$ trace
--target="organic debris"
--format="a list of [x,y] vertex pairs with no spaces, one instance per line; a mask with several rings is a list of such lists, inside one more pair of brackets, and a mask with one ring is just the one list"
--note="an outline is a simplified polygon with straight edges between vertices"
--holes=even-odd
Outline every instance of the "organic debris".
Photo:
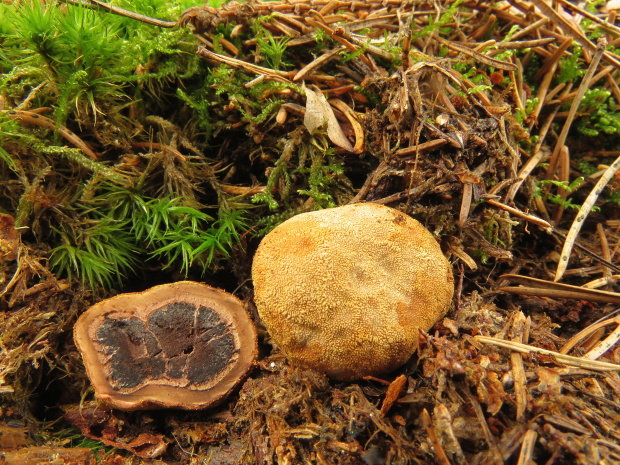
[[[5,425],[22,429],[2,446],[0,462],[101,463],[147,463],[366,464],[580,464],[619,463],[620,321],[617,314],[620,241],[619,205],[620,58],[617,2],[521,1],[294,0],[211,3],[188,8],[190,1],[119,0],[114,6],[95,0],[0,3],[0,129],[0,410]],[[422,222],[440,243],[456,274],[454,308],[428,333],[418,333],[418,355],[390,376],[340,384],[316,373],[288,365],[262,326],[255,310],[249,277],[253,253],[263,235],[294,214],[369,200],[394,207]],[[241,296],[259,325],[261,359],[241,389],[217,410],[122,412],[88,404],[93,394],[71,337],[72,326],[85,308],[107,297],[185,278],[205,281]]]

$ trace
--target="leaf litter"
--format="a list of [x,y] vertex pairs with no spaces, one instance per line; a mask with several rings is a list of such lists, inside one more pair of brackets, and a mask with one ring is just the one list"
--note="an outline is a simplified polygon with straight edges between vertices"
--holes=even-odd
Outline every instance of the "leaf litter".
[[[617,135],[604,138],[614,122],[588,119],[579,108],[589,89],[597,85],[620,103],[617,10],[612,3],[583,7],[567,2],[444,2],[291,0],[287,2],[231,2],[218,9],[206,5],[189,9],[175,22],[144,20],[161,27],[190,26],[200,43],[197,54],[221,69],[241,74],[247,89],[268,81],[278,99],[277,114],[262,121],[232,92],[210,110],[228,121],[220,136],[243,127],[247,138],[224,143],[232,159],[251,165],[246,184],[229,172],[236,185],[222,183],[222,191],[270,196],[278,209],[273,221],[320,206],[321,196],[305,197],[294,192],[300,177],[294,171],[316,147],[329,147],[343,164],[353,183],[329,194],[336,203],[371,201],[392,205],[421,220],[439,239],[454,265],[457,288],[453,310],[427,334],[419,333],[419,353],[406,366],[386,379],[369,378],[356,383],[334,383],[321,374],[288,365],[262,329],[262,359],[236,396],[217,409],[204,412],[116,412],[86,401],[92,394],[70,335],[76,316],[99,297],[70,281],[59,279],[48,269],[46,245],[15,238],[22,221],[3,213],[0,234],[0,297],[2,332],[0,339],[0,400],[3,420],[0,459],[8,464],[27,463],[36,455],[41,463],[316,464],[380,464],[620,463],[620,357],[617,306],[619,235],[618,209],[611,194],[617,191]],[[91,159],[97,154],[86,141],[89,132],[75,133],[49,119],[20,109],[6,116],[33,127],[51,128]],[[247,253],[234,256],[235,277],[229,283],[252,307]],[[276,45],[281,37],[287,53],[282,61],[261,59],[266,44]],[[85,445],[58,429],[59,422],[100,445]],[[582,173],[586,183],[568,196],[562,187]],[[599,130],[600,140],[584,142],[577,129]],[[583,69],[568,80],[562,75],[581,57]],[[264,40],[237,37],[254,27]],[[125,13],[93,0],[82,5]],[[582,162],[594,166],[592,173],[582,172]],[[260,163],[246,153],[263,153]],[[271,166],[270,154],[283,153]],[[316,51],[321,40],[331,48]],[[60,457],[52,446],[65,446]],[[21,434],[28,429],[28,448]]]

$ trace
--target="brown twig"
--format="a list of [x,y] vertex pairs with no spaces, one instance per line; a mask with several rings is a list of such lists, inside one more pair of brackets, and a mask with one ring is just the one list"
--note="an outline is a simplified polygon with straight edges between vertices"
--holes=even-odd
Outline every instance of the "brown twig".
[[620,365],[612,363],[586,359],[578,357],[569,356],[561,353],[529,345],[486,336],[474,336],[474,340],[487,344],[493,345],[522,353],[538,353],[552,357],[557,362],[566,365],[600,371],[620,371]]
[[620,293],[580,287],[524,276],[512,274],[504,274],[500,278],[524,285],[523,287],[501,287],[500,291],[523,295],[534,295],[561,298],[568,298],[588,300],[592,301],[610,303],[620,303]]

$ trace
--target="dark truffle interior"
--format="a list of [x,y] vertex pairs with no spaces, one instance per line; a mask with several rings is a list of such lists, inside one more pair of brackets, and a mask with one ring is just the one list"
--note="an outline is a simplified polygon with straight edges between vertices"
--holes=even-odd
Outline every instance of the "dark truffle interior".
[[175,302],[162,307],[151,313],[145,321],[135,317],[120,319],[107,315],[96,332],[96,340],[103,348],[103,352],[107,357],[105,364],[108,380],[114,389],[132,389],[149,382],[158,382],[192,388],[198,388],[217,376],[232,361],[238,352],[231,330],[214,309],[203,306],[196,306],[186,302]]

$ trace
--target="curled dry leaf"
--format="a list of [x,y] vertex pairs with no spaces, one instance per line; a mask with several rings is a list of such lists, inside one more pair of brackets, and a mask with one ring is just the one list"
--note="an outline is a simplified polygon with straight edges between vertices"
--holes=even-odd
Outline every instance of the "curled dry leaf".
[[385,397],[382,405],[380,410],[382,414],[386,415],[394,404],[398,399],[402,393],[404,388],[407,381],[407,377],[405,375],[401,374],[392,381],[387,389]]
[[342,130],[332,108],[323,94],[312,90],[303,86],[306,96],[306,109],[304,117],[304,124],[307,129],[311,133],[322,126],[326,125],[329,139],[336,145],[350,152],[353,152],[353,147]]
[[67,409],[64,418],[78,428],[83,436],[99,441],[108,446],[129,451],[138,457],[151,459],[158,457],[164,453],[168,446],[168,441],[163,435],[146,432],[137,433],[131,432],[126,419],[121,412],[115,412],[111,410],[103,409],[93,404],[85,406],[72,406]]

